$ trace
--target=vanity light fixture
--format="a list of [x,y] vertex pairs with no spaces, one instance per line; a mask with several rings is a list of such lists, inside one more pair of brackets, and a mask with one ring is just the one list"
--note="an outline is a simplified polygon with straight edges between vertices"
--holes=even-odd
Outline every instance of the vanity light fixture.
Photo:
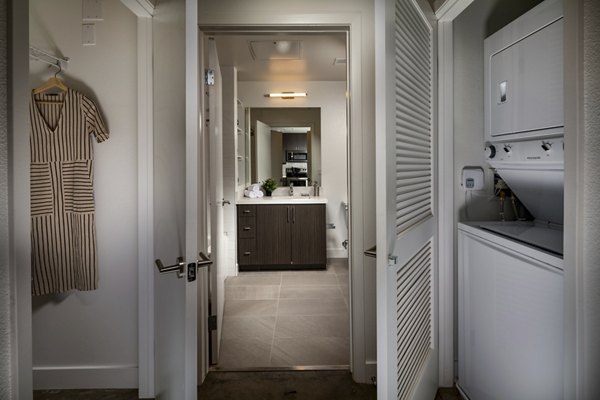
[[280,92],[278,93],[271,93],[265,94],[265,97],[274,98],[290,99],[294,99],[296,97],[306,97],[308,93],[304,92]]

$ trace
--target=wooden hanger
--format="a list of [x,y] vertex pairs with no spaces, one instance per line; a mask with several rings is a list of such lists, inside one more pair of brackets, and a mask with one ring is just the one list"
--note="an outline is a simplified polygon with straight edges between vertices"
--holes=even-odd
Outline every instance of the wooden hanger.
[[[34,95],[43,93],[48,91],[52,89],[58,89],[63,92],[68,91],[68,88],[62,80],[57,77],[58,74],[62,72],[62,67],[58,61],[57,65],[59,69],[53,77],[51,77],[44,83],[40,86],[34,89],[33,92]],[[54,101],[42,100],[37,100],[40,102],[52,102]]]

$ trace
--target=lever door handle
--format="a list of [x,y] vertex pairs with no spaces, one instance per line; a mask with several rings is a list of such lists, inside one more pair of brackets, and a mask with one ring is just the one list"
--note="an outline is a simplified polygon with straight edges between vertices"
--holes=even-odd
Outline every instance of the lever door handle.
[[184,257],[178,257],[176,261],[178,263],[173,265],[168,266],[164,266],[164,265],[160,259],[155,259],[155,263],[158,269],[161,274],[165,273],[176,272],[178,277],[181,278],[185,276],[185,267],[186,265]]
[[202,252],[200,252],[199,255],[199,259],[197,262],[197,268],[207,267],[213,264],[213,261],[207,256]]

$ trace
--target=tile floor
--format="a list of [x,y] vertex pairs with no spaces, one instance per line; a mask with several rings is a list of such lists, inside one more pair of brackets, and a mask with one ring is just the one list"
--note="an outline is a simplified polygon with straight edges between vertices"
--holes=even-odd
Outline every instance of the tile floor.
[[226,278],[225,287],[225,300],[222,337],[218,370],[239,370],[259,368],[338,366],[348,366],[350,350],[349,331],[349,313],[348,268],[347,259],[330,259],[326,271],[285,271],[243,272],[237,277]]

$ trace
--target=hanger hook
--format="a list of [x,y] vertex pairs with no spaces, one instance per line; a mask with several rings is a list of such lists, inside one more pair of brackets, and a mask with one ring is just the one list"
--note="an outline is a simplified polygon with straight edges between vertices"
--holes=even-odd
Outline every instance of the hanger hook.
[[56,76],[62,72],[62,66],[60,62],[61,61],[57,61],[58,70],[54,75],[55,79],[56,78],[58,77]]

